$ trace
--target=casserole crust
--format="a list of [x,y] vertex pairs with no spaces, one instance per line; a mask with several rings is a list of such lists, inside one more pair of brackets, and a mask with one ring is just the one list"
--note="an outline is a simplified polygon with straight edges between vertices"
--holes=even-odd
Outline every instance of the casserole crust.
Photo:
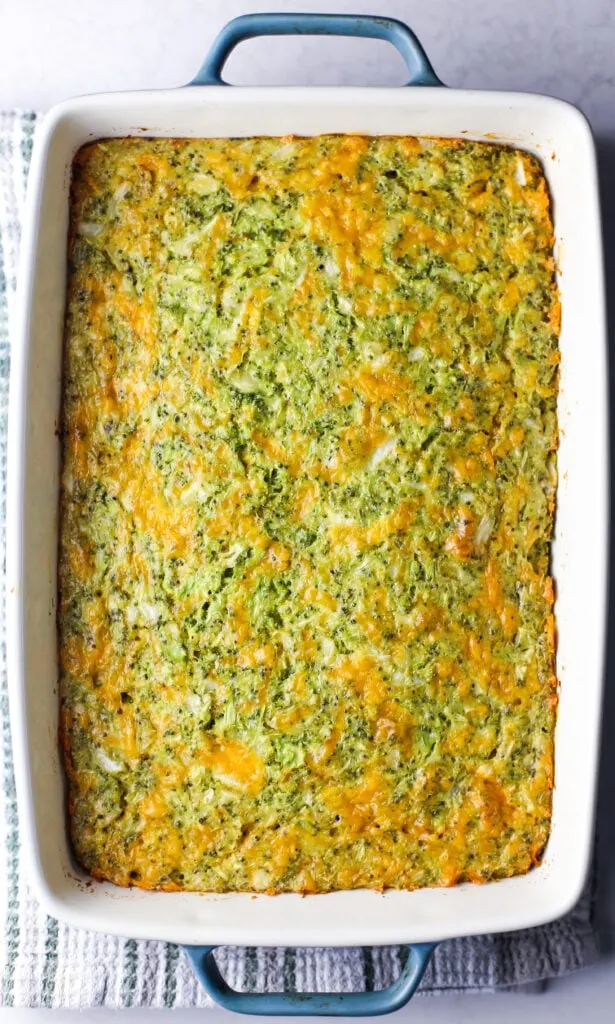
[[549,548],[554,508],[559,305],[554,279],[552,227],[544,172],[534,157],[515,149],[472,142],[336,136],[310,139],[108,140],[81,149],[74,166],[65,358],[59,615],[62,718],[73,846],[80,863],[96,877],[152,888],[315,892],[362,887],[410,888],[486,880],[524,872],[539,859],[549,832],[556,690]]

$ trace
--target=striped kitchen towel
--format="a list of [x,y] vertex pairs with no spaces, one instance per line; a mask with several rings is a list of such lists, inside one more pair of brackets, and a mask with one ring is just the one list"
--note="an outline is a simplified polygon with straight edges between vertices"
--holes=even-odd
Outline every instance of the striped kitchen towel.
[[[22,868],[8,712],[4,633],[4,585],[0,591],[0,723],[2,750],[2,795],[0,801],[0,836],[4,837],[2,865],[0,869],[0,1005],[75,1009],[96,1006],[119,1008],[135,1006],[172,1007],[210,1006],[180,948],[161,942],[144,942],[107,936],[67,927],[43,914],[32,894]],[[439,945],[422,983],[421,993],[491,990],[540,983],[583,967],[598,956],[592,924],[589,890],[574,910],[559,921],[543,927],[507,935],[452,940]],[[400,947],[348,949],[224,949],[217,954],[222,971],[233,988],[276,991],[359,991],[387,986],[400,970]],[[10,357],[10,323],[13,316],[19,234],[30,155],[38,118],[33,113],[0,113],[0,538],[4,543],[7,393]]]

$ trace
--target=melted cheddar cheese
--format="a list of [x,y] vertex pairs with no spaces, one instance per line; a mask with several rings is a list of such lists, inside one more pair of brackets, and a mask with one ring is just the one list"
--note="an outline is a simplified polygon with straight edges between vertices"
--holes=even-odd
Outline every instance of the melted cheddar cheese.
[[72,189],[64,382],[59,625],[62,714],[73,846],[80,862],[97,878],[161,889],[317,892],[359,887],[404,888],[482,881],[525,872],[540,859],[550,827],[556,689],[550,545],[554,512],[559,303],[555,284],[549,197],[540,163],[523,151],[483,143],[407,138],[330,137],[308,138],[109,140],[88,145],[76,156]]

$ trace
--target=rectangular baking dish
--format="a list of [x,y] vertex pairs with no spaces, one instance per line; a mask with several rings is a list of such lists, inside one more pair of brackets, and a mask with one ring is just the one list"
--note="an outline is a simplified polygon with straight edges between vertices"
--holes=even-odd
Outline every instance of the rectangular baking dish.
[[[8,463],[7,554],[8,662],[13,738],[23,845],[36,895],[48,913],[78,927],[189,944],[318,945],[425,943],[448,937],[518,929],[542,923],[564,914],[577,900],[586,875],[592,842],[605,633],[607,542],[607,373],[600,219],[594,142],[587,121],[572,105],[543,96],[441,88],[416,38],[406,27],[387,20],[291,16],[249,16],[226,27],[193,85],[179,90],[98,95],[65,102],[47,115],[33,155],[23,235],[17,320],[12,349]],[[552,831],[542,864],[524,876],[486,884],[403,892],[349,891],[323,895],[212,895],[144,892],[91,882],[74,863],[66,837],[64,783],[57,738],[56,569],[60,449],[58,439],[70,173],[74,153],[86,142],[105,136],[236,136],[322,133],[433,135],[510,143],[536,154],[544,166],[553,200],[557,270],[562,303],[559,478],[553,572],[556,583],[557,661],[560,697],[556,734]],[[220,78],[221,67],[233,46],[244,37],[292,31],[388,37],[405,55],[416,88],[228,88]]]

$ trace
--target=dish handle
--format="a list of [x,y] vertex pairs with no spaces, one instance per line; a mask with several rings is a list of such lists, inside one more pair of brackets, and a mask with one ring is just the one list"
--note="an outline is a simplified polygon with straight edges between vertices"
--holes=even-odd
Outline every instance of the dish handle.
[[355,993],[245,993],[236,991],[229,986],[220,973],[213,956],[214,946],[184,946],[198,978],[208,995],[217,1003],[228,1010],[245,1014],[265,1016],[376,1016],[390,1013],[404,1006],[413,996],[422,978],[436,943],[408,944],[408,957],[399,977],[393,984],[384,990]]
[[437,76],[421,43],[410,27],[397,19],[370,15],[346,15],[322,13],[254,13],[237,17],[226,24],[215,40],[199,71],[189,85],[228,85],[221,76],[224,66],[233,49],[242,41],[260,36],[287,35],[326,35],[373,38],[390,42],[398,51],[404,60],[410,74],[408,86],[439,86],[443,84]]

